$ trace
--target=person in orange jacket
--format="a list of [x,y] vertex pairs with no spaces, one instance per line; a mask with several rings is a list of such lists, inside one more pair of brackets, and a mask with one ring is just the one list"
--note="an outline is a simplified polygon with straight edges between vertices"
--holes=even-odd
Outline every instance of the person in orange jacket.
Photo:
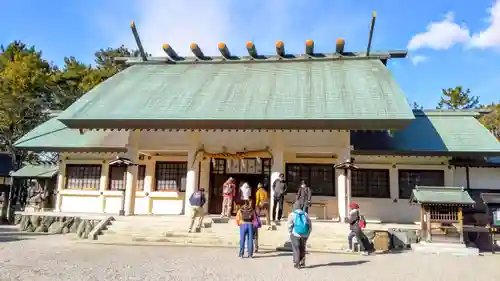
[[253,257],[253,243],[254,229],[254,225],[256,225],[257,220],[257,216],[254,209],[252,207],[251,201],[247,200],[244,204],[238,211],[236,217],[236,222],[240,229],[239,254],[238,256],[242,259],[244,255],[245,241],[247,244],[248,259]]

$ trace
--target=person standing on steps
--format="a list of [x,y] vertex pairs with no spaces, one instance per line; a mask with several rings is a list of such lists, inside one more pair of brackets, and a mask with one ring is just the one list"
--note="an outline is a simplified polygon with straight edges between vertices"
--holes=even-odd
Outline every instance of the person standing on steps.
[[196,191],[190,196],[189,200],[191,207],[191,218],[190,225],[188,231],[190,233],[192,232],[194,223],[195,223],[196,218],[198,218],[198,222],[196,228],[197,229],[201,229],[204,216],[204,212],[203,207],[206,203],[206,199],[204,191],[205,191],[204,188],[200,188],[200,189]]
[[300,203],[301,207],[304,212],[308,213],[308,210],[311,205],[312,201],[311,203],[312,192],[310,188],[305,182],[306,181],[302,181],[300,187],[297,192],[295,201]]
[[242,202],[245,202],[251,199],[252,191],[252,189],[248,183],[249,182],[243,182],[243,183],[240,187],[240,198]]
[[239,253],[238,255],[241,259],[244,256],[245,244],[247,244],[247,249],[248,257],[251,258],[253,257],[253,241],[254,233],[253,235],[254,228],[257,218],[256,214],[253,208],[252,209],[252,204],[250,200],[246,200],[244,204],[238,211],[236,217],[236,222],[240,229]]
[[269,211],[269,203],[268,192],[266,191],[261,183],[259,183],[257,188],[258,188],[255,196],[256,198],[255,204],[257,213],[257,215],[261,215],[263,211],[264,212],[266,219],[266,224],[269,231],[271,228],[270,216]]
[[279,178],[274,181],[272,185],[273,193],[274,193],[273,200],[273,204],[272,217],[273,221],[280,221],[282,217],[283,213],[284,196],[285,196],[287,190],[287,186],[284,178],[284,174],[282,172],[279,176]]
[[360,215],[359,209],[359,205],[353,201],[349,206],[350,210],[349,214],[348,219],[349,226],[351,231],[348,236],[348,245],[349,247],[348,252],[353,252],[353,239],[355,236],[357,241],[363,248],[362,255],[370,255],[373,251],[372,246],[365,234],[363,233],[361,224],[365,224]]
[[232,208],[233,200],[236,194],[236,188],[234,180],[231,176],[223,185],[222,188],[223,197],[222,208],[221,217],[231,217],[231,212]]
[[303,211],[301,203],[297,201],[293,205],[294,210],[288,217],[288,222],[287,222],[289,234],[293,252],[293,262],[295,268],[301,268],[305,267],[306,247],[307,240],[310,235],[312,231],[312,224],[310,219],[307,213]]

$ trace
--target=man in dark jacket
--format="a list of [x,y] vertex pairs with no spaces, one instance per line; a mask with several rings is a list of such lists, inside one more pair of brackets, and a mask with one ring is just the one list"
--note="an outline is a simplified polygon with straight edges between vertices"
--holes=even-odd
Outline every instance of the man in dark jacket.
[[284,196],[285,196],[287,190],[287,186],[285,181],[284,178],[284,174],[280,174],[278,179],[274,181],[272,186],[274,195],[273,198],[273,204],[272,217],[273,221],[277,221],[276,220],[280,221],[282,217],[283,213]]
[[200,188],[200,189],[196,191],[190,196],[189,200],[191,207],[190,212],[191,210],[191,219],[189,228],[188,232],[192,232],[192,229],[196,218],[198,218],[198,221],[196,229],[201,229],[202,224],[204,216],[204,212],[203,207],[205,205],[206,201],[205,193],[204,192],[204,188]]
[[308,210],[311,205],[311,201],[312,193],[310,188],[303,180],[300,187],[297,192],[295,201],[300,203],[301,207],[304,212],[308,213]]

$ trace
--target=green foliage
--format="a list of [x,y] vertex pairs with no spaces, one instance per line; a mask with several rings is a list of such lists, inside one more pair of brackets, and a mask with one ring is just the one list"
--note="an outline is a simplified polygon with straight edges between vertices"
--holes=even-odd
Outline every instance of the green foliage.
[[484,124],[487,129],[489,129],[500,141],[500,104],[499,104],[491,103],[493,104],[483,107],[486,109],[491,111],[490,113],[483,115],[480,119],[481,123]]
[[63,110],[97,85],[125,68],[125,65],[116,63],[112,58],[138,55],[138,51],[128,49],[124,47],[101,49],[95,53],[95,66],[85,64],[72,57],[64,58],[64,65],[60,68],[52,65],[42,58],[42,53],[33,46],[28,46],[22,42],[16,41],[6,47],[0,45],[0,151],[6,151],[20,161],[14,165],[18,165],[29,156],[37,156],[18,151],[12,146],[16,140],[41,123],[46,121],[51,110]]
[[462,86],[458,86],[454,88],[442,89],[442,96],[440,101],[438,104],[437,109],[474,109],[480,107],[479,101],[479,97],[471,95],[470,89],[463,90]]
[[423,106],[419,105],[417,102],[413,102],[413,104],[411,104],[412,109],[417,110],[423,110]]
[[47,111],[47,104],[50,99],[51,89],[46,83],[50,76],[53,69],[48,62],[42,59],[41,52],[37,52],[34,47],[28,47],[20,42],[16,41],[5,47],[0,47],[0,129],[0,150],[6,151],[13,156],[17,154],[13,147],[14,142],[45,119]]

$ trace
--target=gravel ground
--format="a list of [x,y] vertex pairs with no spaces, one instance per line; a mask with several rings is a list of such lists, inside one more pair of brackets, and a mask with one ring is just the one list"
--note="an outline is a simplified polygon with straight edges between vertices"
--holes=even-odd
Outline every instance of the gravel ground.
[[55,281],[116,280],[233,280],[285,280],[289,281],[298,280],[381,280],[386,281],[437,280],[449,281],[458,280],[493,280],[499,277],[494,275],[500,263],[500,255],[494,256],[490,254],[480,257],[458,257],[447,255],[438,256],[413,253],[391,254],[365,257],[349,255],[319,254],[311,254],[306,258],[309,268],[298,270],[292,267],[291,257],[286,253],[269,252],[260,254],[254,259],[238,259],[235,249],[196,248],[178,247],[111,246],[77,243],[67,236],[37,236],[20,233],[4,228],[0,232],[0,281],[17,280]]

